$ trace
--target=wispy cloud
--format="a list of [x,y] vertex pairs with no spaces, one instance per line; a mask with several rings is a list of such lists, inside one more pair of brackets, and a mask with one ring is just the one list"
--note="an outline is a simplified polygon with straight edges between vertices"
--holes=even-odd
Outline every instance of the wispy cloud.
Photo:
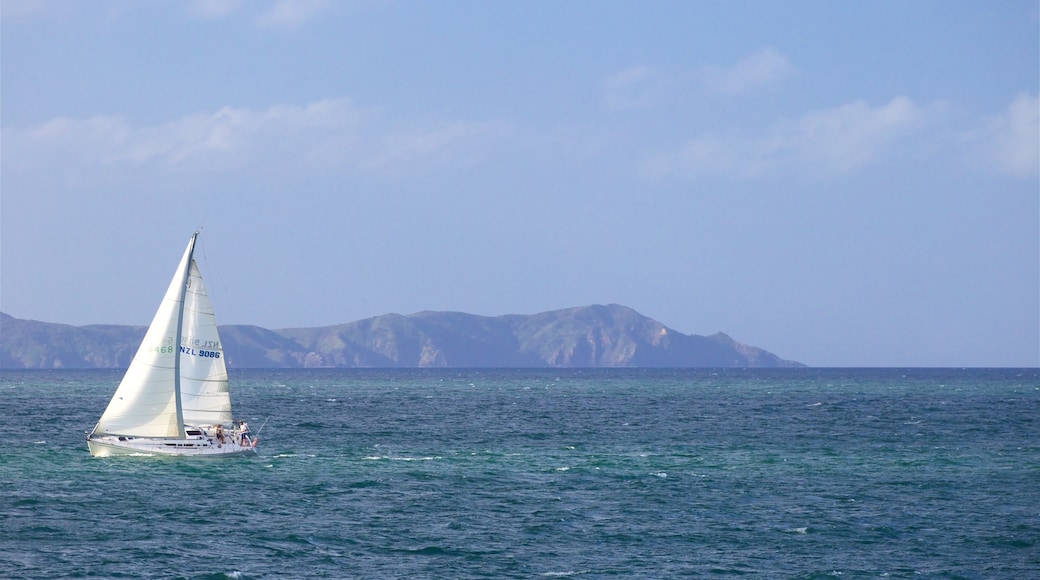
[[513,132],[507,125],[495,122],[481,122],[449,121],[407,131],[395,131],[387,133],[378,140],[378,145],[366,159],[367,168],[377,171],[383,174],[401,172],[402,166],[423,171],[439,167],[470,168],[487,158],[487,146]]
[[276,28],[295,29],[320,15],[331,3],[327,0],[277,0],[274,4],[262,12],[255,21],[259,26],[269,28]]
[[809,113],[797,119],[780,121],[758,134],[707,134],[696,136],[675,151],[656,156],[644,164],[643,171],[646,176],[655,178],[713,176],[746,179],[791,172],[814,177],[831,177],[847,173],[869,165],[885,154],[889,147],[921,127],[927,116],[925,110],[906,97],[898,97],[884,105],[873,107],[861,100],[829,109]]
[[772,47],[766,47],[728,66],[706,65],[695,71],[671,71],[644,64],[634,65],[608,75],[602,83],[602,102],[605,109],[616,111],[650,108],[662,104],[670,99],[683,99],[696,94],[732,96],[748,95],[781,82],[797,70],[788,57]]
[[503,136],[510,129],[499,123],[458,121],[419,123],[388,119],[377,110],[360,108],[345,99],[325,99],[305,105],[280,105],[258,110],[225,107],[211,113],[190,115],[162,124],[138,126],[121,117],[97,116],[83,119],[57,118],[30,128],[3,128],[5,158],[13,165],[26,168],[58,165],[98,171],[110,166],[148,167],[165,171],[182,172],[251,170],[262,171],[275,166],[288,170],[304,168],[310,171],[347,171],[394,175],[464,166],[479,162],[489,143]]
[[977,139],[981,145],[981,157],[992,163],[995,171],[1006,175],[1023,177],[1036,176],[1040,171],[1040,96],[1022,93],[1016,96],[1003,112],[987,120]]
[[796,69],[787,57],[774,48],[768,47],[743,58],[729,67],[707,66],[696,75],[705,88],[713,92],[734,95],[744,94],[778,82],[793,74]]
[[204,20],[218,20],[229,16],[237,11],[243,4],[243,0],[194,0],[186,5],[190,14]]
[[185,5],[189,14],[196,18],[209,21],[240,17],[248,18],[258,28],[296,30],[315,20],[334,6],[330,0],[275,0],[271,1],[219,0],[195,0]]
[[278,30],[298,30],[339,6],[330,0],[191,0],[161,3],[149,2],[128,2],[124,0],[99,0],[92,2],[70,2],[63,0],[3,0],[3,9],[0,15],[4,20],[19,19],[47,19],[85,17],[89,14],[103,13],[109,17],[123,17],[145,11],[172,5],[178,13],[184,14],[193,19],[212,21],[242,19],[261,29]]
[[607,77],[603,83],[603,104],[609,110],[621,110],[646,108],[658,104],[665,94],[667,87],[671,81],[665,73],[645,65],[635,65],[617,72]]
[[[23,19],[42,19],[65,18],[75,15],[76,11],[80,8],[79,3],[72,3],[61,0],[3,0],[0,12],[0,19],[6,20]],[[111,5],[94,6],[94,9],[112,10]]]

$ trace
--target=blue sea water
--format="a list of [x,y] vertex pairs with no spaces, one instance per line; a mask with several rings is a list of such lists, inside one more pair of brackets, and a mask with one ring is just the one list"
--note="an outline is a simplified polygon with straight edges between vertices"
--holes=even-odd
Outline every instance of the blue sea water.
[[2,371],[0,384],[0,578],[663,578],[686,577],[848,578],[1040,578],[1040,373],[1037,369],[574,370],[529,370],[232,370],[232,394],[237,414],[261,430],[258,456],[226,459],[91,458],[83,438],[106,405],[122,373],[118,371]]

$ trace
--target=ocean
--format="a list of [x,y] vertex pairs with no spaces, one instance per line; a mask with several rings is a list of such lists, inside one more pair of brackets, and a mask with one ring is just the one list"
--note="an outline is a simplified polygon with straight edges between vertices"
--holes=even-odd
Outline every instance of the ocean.
[[662,578],[690,577],[815,578],[1040,578],[1040,369],[786,369],[782,370],[570,369],[500,370],[231,370],[235,413],[260,432],[257,456],[221,459],[90,457],[84,439],[114,392],[121,370],[0,371],[0,578]]

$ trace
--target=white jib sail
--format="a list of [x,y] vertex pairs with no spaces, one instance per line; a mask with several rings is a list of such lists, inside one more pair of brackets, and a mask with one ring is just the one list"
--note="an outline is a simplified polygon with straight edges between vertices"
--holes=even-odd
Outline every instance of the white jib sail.
[[95,429],[96,433],[148,437],[184,437],[183,420],[180,416],[177,394],[177,358],[180,351],[178,333],[187,275],[195,240],[193,235],[160,305],[135,356]]
[[218,334],[216,319],[200,273],[196,263],[192,259],[184,300],[184,309],[180,355],[181,359],[180,386],[183,419],[186,424],[199,425],[230,424],[232,420],[231,405],[227,374],[222,346]]

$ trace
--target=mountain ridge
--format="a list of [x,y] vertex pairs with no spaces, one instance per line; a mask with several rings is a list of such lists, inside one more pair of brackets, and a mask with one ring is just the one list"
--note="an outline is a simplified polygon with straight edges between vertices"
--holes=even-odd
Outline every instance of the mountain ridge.
[[[759,348],[741,343],[721,332],[708,336],[682,334],[625,306],[612,304],[575,307],[529,315],[483,316],[458,312],[424,311],[409,315],[387,314],[330,326],[271,330],[253,325],[221,325],[220,332],[229,368],[363,368],[648,367],[804,367]],[[0,368],[121,368],[128,365],[147,329],[143,326],[97,325],[77,326],[18,319],[0,312]]]

